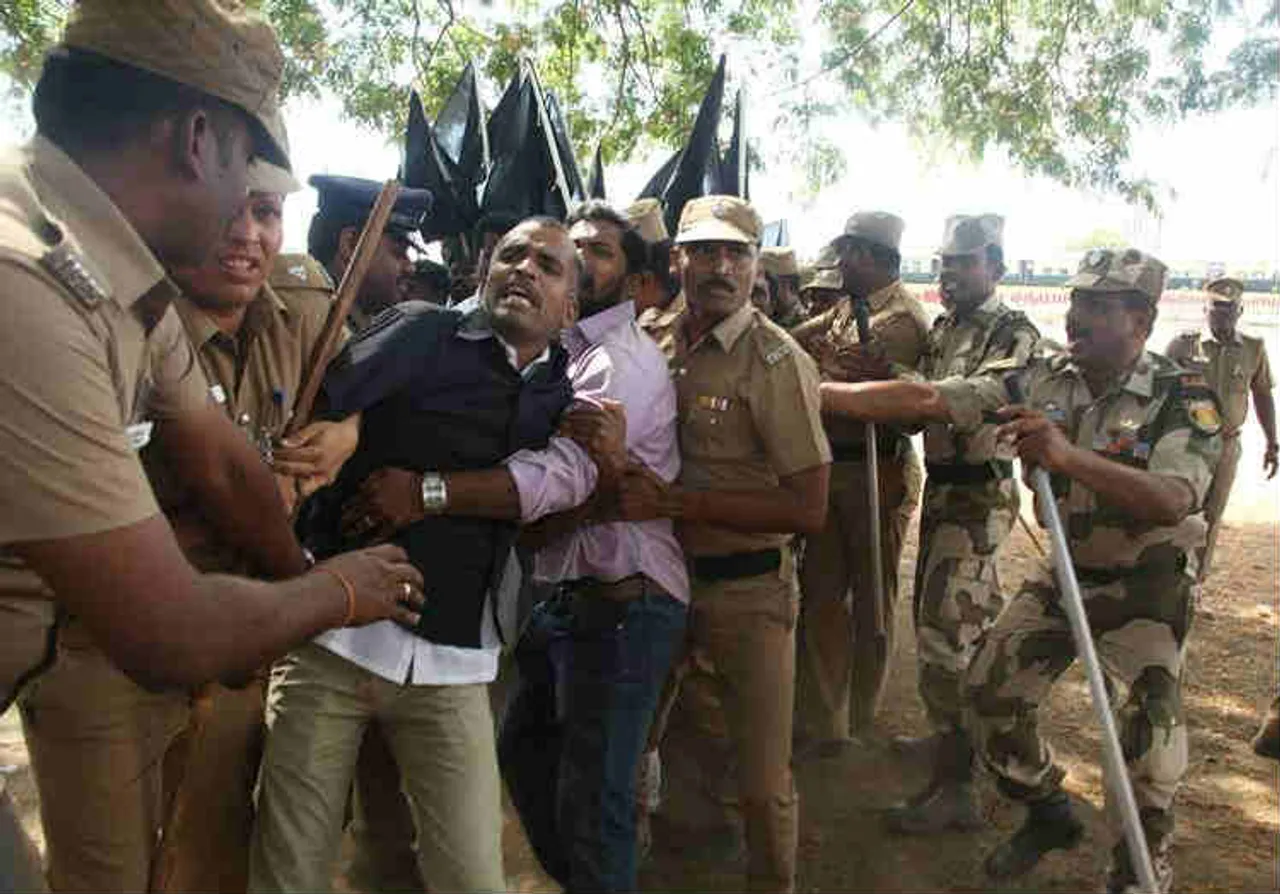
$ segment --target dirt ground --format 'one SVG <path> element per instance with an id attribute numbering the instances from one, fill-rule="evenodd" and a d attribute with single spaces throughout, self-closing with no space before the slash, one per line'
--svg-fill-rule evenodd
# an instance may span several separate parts
<path id="1" fill-rule="evenodd" d="M 1251 419 L 1241 469 L 1220 542 L 1215 572 L 1205 587 L 1190 638 L 1184 695 L 1191 736 L 1191 764 L 1178 800 L 1176 860 L 1178 889 L 1194 891 L 1277 891 L 1280 842 L 1280 765 L 1255 757 L 1247 746 L 1261 711 L 1277 689 L 1277 659 L 1280 489 L 1259 476 L 1261 440 Z M 980 867 L 985 852 L 1019 825 L 1022 813 L 999 799 L 989 784 L 982 786 L 988 829 L 975 835 L 951 834 L 927 840 L 891 837 L 881 829 L 881 811 L 925 784 L 925 768 L 905 764 L 885 746 L 891 735 L 924 732 L 924 719 L 915 688 L 914 646 L 909 613 L 910 593 L 900 594 L 895 652 L 889 684 L 878 721 L 878 737 L 867 748 L 797 768 L 802 803 L 800 889 L 806 891 L 968 891 L 988 888 Z M 1072 891 L 1100 889 L 1111 841 L 1104 822 L 1099 740 L 1083 676 L 1075 667 L 1065 676 L 1042 713 L 1043 727 L 1069 771 L 1067 787 L 1078 800 L 1089 829 L 1083 846 L 1068 854 L 1055 853 L 1013 890 Z M 742 888 L 741 872 L 730 867 L 694 864 L 677 851 L 659 848 L 641 875 L 645 890 L 734 891 Z M 28 830 L 40 842 L 38 808 L 15 711 L 0 718 L 0 767 L 14 767 L 9 784 Z M 506 830 L 507 873 L 513 891 L 557 891 L 536 867 L 514 816 L 508 811 Z M 1014 588 L 1039 558 L 1026 530 L 1016 529 L 1002 569 L 1007 587 Z M 1191 321 L 1173 319 L 1163 324 L 1151 346 L 1162 347 L 1175 329 Z M 1273 362 L 1280 360 L 1279 330 L 1273 321 L 1266 329 Z M 909 581 L 915 553 L 914 531 L 904 554 L 903 579 Z"/>

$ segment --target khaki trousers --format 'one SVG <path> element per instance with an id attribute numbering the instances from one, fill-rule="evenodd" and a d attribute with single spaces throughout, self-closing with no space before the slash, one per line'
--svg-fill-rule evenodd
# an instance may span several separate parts
<path id="1" fill-rule="evenodd" d="M 268 731 L 259 784 L 258 817 L 251 850 L 250 891 L 328 891 L 341 836 L 344 813 L 361 743 L 371 721 L 377 718 L 400 770 L 418 834 L 419 870 L 430 891 L 503 891 L 501 794 L 492 717 L 485 685 L 434 686 L 397 684 L 387 681 L 316 645 L 306 645 L 279 662 L 273 670 L 267 705 Z"/>
<path id="2" fill-rule="evenodd" d="M 708 660 L 736 759 L 740 806 L 748 849 L 748 889 L 755 891 L 790 891 L 794 888 L 798 831 L 798 798 L 790 765 L 795 673 L 795 627 L 798 608 L 798 595 L 791 549 L 783 548 L 783 565 L 778 571 L 739 580 L 711 582 L 694 579 L 688 627 L 688 649 Z M 723 773 L 724 767 L 708 768 L 711 774 Z"/>
<path id="3" fill-rule="evenodd" d="M 1205 499 L 1205 519 L 1209 526 L 1206 544 L 1202 551 L 1199 567 L 1199 576 L 1201 580 L 1206 578 L 1211 569 L 1211 563 L 1222 519 L 1236 475 L 1242 451 L 1240 435 L 1237 433 L 1230 436 L 1224 436 L 1221 456 L 1208 492 Z"/>
<path id="4" fill-rule="evenodd" d="M 170 748 L 165 764 L 165 797 L 168 804 L 161 851 L 164 857 L 153 876 L 154 890 L 180 892 L 243 892 L 247 886 L 249 844 L 254 820 L 253 792 L 262 751 L 265 680 L 258 679 L 237 690 L 211 684 L 202 695 L 210 701 L 198 728 L 189 727 Z"/>
<path id="5" fill-rule="evenodd" d="M 150 867 L 162 820 L 163 803 L 162 772 L 166 751 L 188 721 L 187 695 L 148 693 L 119 671 L 89 639 L 82 627 L 72 619 L 60 633 L 58 658 L 53 667 L 32 683 L 19 699 L 27 745 L 40 797 L 41 814 L 47 845 L 47 875 L 50 887 L 57 891 L 144 891 L 148 889 Z"/>
<path id="6" fill-rule="evenodd" d="M 413 820 L 409 805 L 401 789 L 399 768 L 381 726 L 375 721 L 366 731 L 359 752 L 352 795 L 350 832 L 354 843 L 354 853 L 346 874 L 349 882 L 358 889 L 371 892 L 392 891 L 420 891 L 424 889 L 415 852 Z"/>
<path id="7" fill-rule="evenodd" d="M 898 459 L 882 453 L 879 461 L 883 600 L 878 602 L 870 572 L 872 563 L 867 470 L 863 461 L 833 463 L 831 470 L 827 523 L 822 533 L 807 537 L 800 577 L 802 597 L 799 670 L 800 680 L 800 729 L 808 736 L 821 742 L 869 733 L 886 679 L 892 640 L 902 546 L 919 491 L 918 462 L 912 452 Z"/>
<path id="8" fill-rule="evenodd" d="M 47 890 L 41 869 L 38 851 L 22 827 L 11 799 L 5 789 L 5 776 L 0 772 L 0 892 L 43 892 Z"/>

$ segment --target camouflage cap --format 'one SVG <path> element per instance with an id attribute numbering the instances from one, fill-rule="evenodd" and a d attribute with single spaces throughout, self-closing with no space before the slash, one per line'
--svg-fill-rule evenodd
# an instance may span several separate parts
<path id="1" fill-rule="evenodd" d="M 1163 291 L 1167 267 L 1163 262 L 1134 248 L 1119 249 L 1093 249 L 1086 253 L 1076 273 L 1066 284 L 1067 288 L 1101 292 L 1137 292 L 1143 295 L 1153 304 L 1159 301 Z"/>
<path id="2" fill-rule="evenodd" d="M 802 276 L 800 291 L 806 291 L 812 289 L 843 291 L 843 279 L 838 269 L 832 268 L 813 267 L 808 269 L 806 275 Z"/>
<path id="3" fill-rule="evenodd" d="M 713 195 L 691 199 L 685 205 L 679 220 L 678 231 L 674 241 L 678 244 L 713 241 L 735 242 L 758 245 L 763 226 L 760 216 L 748 202 L 735 196 Z"/>
<path id="4" fill-rule="evenodd" d="M 829 269 L 838 269 L 840 266 L 840 255 L 836 241 L 834 241 L 824 246 L 820 251 L 813 265 L 814 270 Z"/>
<path id="5" fill-rule="evenodd" d="M 775 276 L 797 276 L 799 272 L 794 251 L 791 247 L 766 247 L 761 249 L 760 258 L 760 265 L 768 273 Z"/>
<path id="6" fill-rule="evenodd" d="M 1240 303 L 1244 289 L 1244 282 L 1232 277 L 1217 277 L 1204 284 L 1204 290 L 1210 294 L 1210 299 L 1215 303 L 1227 303 L 1236 305 Z"/>
<path id="7" fill-rule="evenodd" d="M 63 38 L 64 46 L 86 50 L 175 81 L 240 107 L 262 127 L 268 140 L 259 150 L 274 164 L 289 168 L 288 150 L 278 99 L 285 61 L 271 26 L 259 14 L 246 8 L 240 0 L 79 0 L 72 11 Z"/>
<path id="8" fill-rule="evenodd" d="M 943 244 L 939 252 L 942 256 L 955 256 L 975 254 L 984 250 L 991 245 L 1002 247 L 1004 218 L 995 214 L 983 214 L 979 215 L 954 215 L 948 218 L 945 225 Z"/>
<path id="9" fill-rule="evenodd" d="M 669 237 L 663 218 L 663 209 L 661 201 L 656 198 L 644 198 L 636 201 L 626 209 L 625 215 L 646 243 L 655 243 L 667 241 Z"/>
<path id="10" fill-rule="evenodd" d="M 842 236 L 855 238 L 898 251 L 905 224 L 901 218 L 891 213 L 880 211 L 868 211 L 854 213 L 847 221 Z"/>

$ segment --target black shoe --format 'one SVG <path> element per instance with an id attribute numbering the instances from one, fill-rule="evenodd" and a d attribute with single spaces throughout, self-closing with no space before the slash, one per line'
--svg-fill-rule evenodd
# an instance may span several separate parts
<path id="1" fill-rule="evenodd" d="M 1083 825 L 1075 816 L 1066 792 L 1059 791 L 1046 798 L 1029 804 L 1027 816 L 1023 824 L 1014 835 L 991 852 L 984 864 L 987 875 L 996 880 L 1012 879 L 1028 872 L 1049 852 L 1057 849 L 1068 850 L 1077 847 L 1083 835 Z"/>
<path id="2" fill-rule="evenodd" d="M 1251 744 L 1254 753 L 1260 756 L 1280 761 L 1280 700 L 1276 701 L 1271 706 Z"/>
<path id="3" fill-rule="evenodd" d="M 907 802 L 890 808 L 886 816 L 886 824 L 889 830 L 901 834 L 935 834 L 948 830 L 975 831 L 983 827 L 984 823 L 979 811 L 973 785 L 967 782 L 934 784 Z"/>

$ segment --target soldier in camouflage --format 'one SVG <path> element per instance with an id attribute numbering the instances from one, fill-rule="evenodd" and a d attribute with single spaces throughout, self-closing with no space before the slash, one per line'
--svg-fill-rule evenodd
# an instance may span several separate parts
<path id="1" fill-rule="evenodd" d="M 921 739 L 896 740 L 898 748 L 929 751 L 935 764 L 927 789 L 888 813 L 889 828 L 902 833 L 932 833 L 949 827 L 976 828 L 981 824 L 973 793 L 974 748 L 964 717 L 963 677 L 984 633 L 994 623 L 1005 603 L 997 568 L 999 551 L 1017 519 L 1019 503 L 1010 447 L 997 445 L 994 423 L 964 431 L 948 424 L 932 423 L 924 431 L 927 477 L 922 506 L 914 602 L 920 694 L 934 734 Z M 935 382 L 981 374 L 993 364 L 1024 366 L 1038 338 L 1038 331 L 1025 315 L 1002 302 L 995 289 L 1004 272 L 1002 241 L 1003 218 L 988 214 L 979 216 L 954 216 L 947 221 L 941 256 L 940 282 L 944 312 L 934 322 L 921 372 Z"/>
<path id="2" fill-rule="evenodd" d="M 824 409 L 876 419 L 899 419 L 906 404 L 921 419 L 952 422 L 959 430 L 974 430 L 995 410 L 1006 421 L 999 436 L 1012 440 L 1023 463 L 1041 466 L 1051 474 L 1099 656 L 1108 678 L 1129 773 L 1162 891 L 1171 888 L 1172 799 L 1187 765 L 1187 738 L 1180 701 L 1182 661 L 1193 610 L 1197 553 L 1207 533 L 1201 508 L 1221 450 L 1221 419 L 1215 397 L 1203 378 L 1145 350 L 1164 283 L 1165 265 L 1137 250 L 1090 251 L 1068 285 L 1072 290 L 1067 322 L 1068 353 L 1037 354 L 1019 375 L 1027 406 L 1011 407 L 1007 377 L 997 367 L 972 378 L 929 385 L 905 382 L 822 386 Z M 1054 581 L 1047 568 L 1027 581 L 989 632 L 969 668 L 965 688 L 982 755 L 1003 793 L 1028 805 L 1023 826 L 985 860 L 986 873 L 998 880 L 1027 873 L 1049 850 L 1076 847 L 1084 831 L 1061 784 L 1066 774 L 1037 730 L 1037 708 L 1074 659 L 1075 649 Z M 1113 850 L 1108 891 L 1136 890 L 1135 873 L 1122 840 Z"/>

